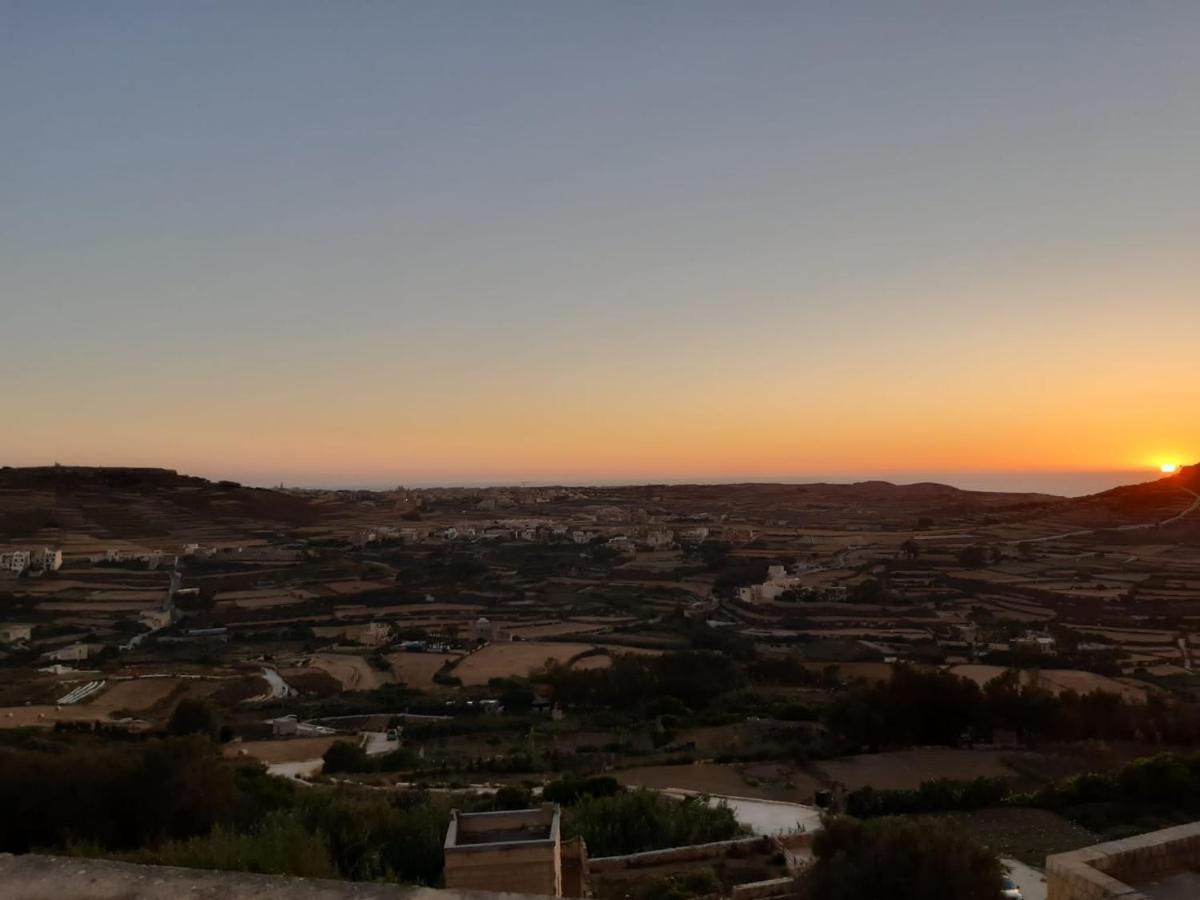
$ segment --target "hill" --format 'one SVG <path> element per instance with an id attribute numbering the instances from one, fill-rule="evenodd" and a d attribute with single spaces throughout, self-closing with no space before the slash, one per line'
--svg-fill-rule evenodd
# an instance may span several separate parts
<path id="1" fill-rule="evenodd" d="M 324 514 L 312 500 L 276 491 L 246 487 L 233 482 L 214 482 L 166 469 L 148 468 L 54 466 L 0 469 L 0 540 L 31 540 L 60 543 L 70 535 L 96 540 L 198 540 L 216 527 L 224 539 L 263 537 L 282 530 L 315 525 Z"/>

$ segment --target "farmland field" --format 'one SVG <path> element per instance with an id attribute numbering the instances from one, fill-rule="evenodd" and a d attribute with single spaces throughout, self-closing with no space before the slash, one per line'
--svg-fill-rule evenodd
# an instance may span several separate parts
<path id="1" fill-rule="evenodd" d="M 1129 702 L 1144 702 L 1145 690 L 1134 685 L 1129 685 L 1103 675 L 1077 670 L 1046 669 L 1042 670 L 1026 670 L 1022 672 L 1023 683 L 1036 685 L 1057 694 L 1067 690 L 1085 693 L 1100 690 L 1121 695 Z M 967 678 L 982 686 L 1007 671 L 1004 667 L 985 665 L 959 665 L 950 670 L 955 674 Z"/>
<path id="2" fill-rule="evenodd" d="M 296 762 L 320 758 L 337 737 L 314 737 L 279 740 L 253 741 L 225 745 L 222 749 L 223 754 L 230 758 L 248 757 L 267 763 Z"/>
<path id="3" fill-rule="evenodd" d="M 414 652 L 402 652 L 388 655 L 387 659 L 392 668 L 393 676 L 397 682 L 416 687 L 431 687 L 433 675 L 439 670 L 446 661 L 460 658 L 462 654 Z"/>
<path id="4" fill-rule="evenodd" d="M 340 683 L 344 690 L 373 690 L 389 679 L 386 674 L 376 670 L 362 657 L 350 654 L 340 654 L 327 653 L 315 655 L 305 661 L 305 665 L 325 671 Z"/>
<path id="5" fill-rule="evenodd" d="M 578 643 L 539 643 L 537 642 L 512 642 L 492 643 L 467 657 L 454 669 L 453 674 L 459 678 L 464 685 L 484 685 L 490 678 L 499 677 L 527 676 L 531 670 L 541 667 L 549 658 L 564 663 L 573 657 L 592 649 L 593 645 Z"/>
<path id="6" fill-rule="evenodd" d="M 821 761 L 817 767 L 832 780 L 841 783 L 848 791 L 868 786 L 880 789 L 915 789 L 923 782 L 939 778 L 968 779 L 984 776 L 1010 777 L 1016 774 L 1001 760 L 1006 754 L 1000 751 L 980 751 L 934 748 L 861 755 Z"/>

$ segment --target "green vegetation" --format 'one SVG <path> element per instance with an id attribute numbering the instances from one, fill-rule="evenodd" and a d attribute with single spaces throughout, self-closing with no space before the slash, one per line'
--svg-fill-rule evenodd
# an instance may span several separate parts
<path id="1" fill-rule="evenodd" d="M 1188 754 L 1167 753 L 1135 760 L 1112 772 L 1083 774 L 1053 783 L 1029 794 L 1012 797 L 1010 803 L 1034 806 L 1053 811 L 1088 829 L 1112 839 L 1194 819 L 1200 814 L 1200 753 Z"/>
<path id="2" fill-rule="evenodd" d="M 1011 730 L 1024 742 L 1132 739 L 1147 739 L 1180 744 L 1194 743 L 1200 732 L 1194 706 L 1152 695 L 1145 704 L 1130 703 L 1118 695 L 1101 691 L 1080 694 L 1068 690 L 1056 695 L 1047 690 L 1021 682 L 1020 673 L 1012 669 L 982 687 L 946 671 L 924 671 L 901 665 L 895 667 L 891 681 L 856 686 L 837 698 L 826 713 L 827 724 L 838 735 L 857 746 L 871 748 L 928 745 L 956 745 L 968 740 L 989 739 L 997 729 Z"/>
<path id="3" fill-rule="evenodd" d="M 173 712 L 167 726 L 167 733 L 178 736 L 195 735 L 206 736 L 215 741 L 219 738 L 221 730 L 221 721 L 217 710 L 210 704 L 204 701 L 185 698 L 178 703 Z"/>
<path id="4" fill-rule="evenodd" d="M 338 789 L 301 789 L 254 766 L 236 767 L 222 760 L 210 740 L 193 736 L 152 740 L 139 744 L 76 747 L 54 752 L 0 750 L 0 805 L 7 813 L 0 820 L 0 852 L 24 853 L 36 849 L 123 858 L 135 861 L 302 875 L 326 875 L 359 880 L 392 879 L 425 884 L 436 884 L 442 867 L 442 843 L 449 819 L 450 801 L 417 793 L 387 797 Z"/>
<path id="5" fill-rule="evenodd" d="M 323 771 L 328 774 L 385 772 L 406 770 L 416 768 L 420 761 L 417 754 L 410 750 L 401 748 L 382 754 L 371 756 L 361 747 L 351 741 L 339 740 L 330 745 L 323 756 Z"/>
<path id="6" fill-rule="evenodd" d="M 1010 786 L 1005 778 L 981 777 L 968 780 L 939 779 L 923 782 L 918 790 L 876 790 L 868 786 L 852 792 L 845 797 L 844 810 L 847 814 L 859 818 L 918 813 L 978 809 L 998 805 L 1010 796 Z"/>
<path id="7" fill-rule="evenodd" d="M 419 792 L 380 795 L 344 786 L 300 788 L 258 766 L 237 765 L 222 759 L 208 736 L 190 735 L 123 744 L 27 745 L 30 749 L 0 748 L 0 852 L 26 853 L 35 850 L 121 858 L 139 862 L 362 880 L 388 879 L 425 884 L 437 884 L 442 868 L 442 845 L 452 805 L 464 810 L 522 808 L 533 804 L 527 788 L 506 786 L 493 797 L 436 797 Z M 567 779 L 551 785 L 551 795 L 574 798 L 565 815 L 564 834 L 583 836 L 594 855 L 611 855 L 731 838 L 740 832 L 731 810 L 695 799 L 676 801 L 646 790 L 622 792 L 611 778 Z M 379 764 L 351 743 L 336 742 L 326 758 L 350 766 Z"/>
<path id="8" fill-rule="evenodd" d="M 655 879 L 644 885 L 636 894 L 637 900 L 687 900 L 694 897 L 701 897 L 721 893 L 722 884 L 712 869 L 707 867 Z"/>
<path id="9" fill-rule="evenodd" d="M 592 856 L 619 855 L 734 838 L 742 831 L 730 809 L 723 804 L 711 806 L 706 797 L 689 797 L 678 801 L 653 791 L 638 789 L 602 797 L 586 797 L 564 811 L 564 833 L 566 837 L 582 836 Z"/>
<path id="10" fill-rule="evenodd" d="M 715 697 L 736 687 L 742 678 L 737 664 L 727 656 L 717 653 L 689 652 L 647 656 L 622 655 L 615 657 L 609 668 L 576 670 L 561 664 L 551 664 L 534 676 L 534 680 L 547 686 L 558 703 L 586 707 L 605 706 L 617 709 L 627 709 L 649 701 L 671 697 L 691 709 L 701 708 Z"/>
<path id="11" fill-rule="evenodd" d="M 553 802 L 565 806 L 571 806 L 587 798 L 598 798 L 611 796 L 620 792 L 621 788 L 616 779 L 608 776 L 585 777 L 570 777 L 550 782 L 544 786 L 542 797 L 547 802 Z"/>
<path id="12" fill-rule="evenodd" d="M 998 859 L 961 832 L 929 821 L 885 818 L 864 822 L 844 817 L 827 818 L 824 829 L 815 836 L 813 848 L 815 862 L 799 879 L 799 895 L 806 900 L 879 900 L 884 895 L 890 900 L 929 900 L 933 898 L 953 898 L 957 900 L 996 900 L 1000 897 L 1002 870 Z"/>

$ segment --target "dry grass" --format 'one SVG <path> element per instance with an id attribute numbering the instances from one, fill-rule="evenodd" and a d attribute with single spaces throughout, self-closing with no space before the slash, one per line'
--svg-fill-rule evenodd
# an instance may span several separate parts
<path id="1" fill-rule="evenodd" d="M 816 780 L 798 771 L 784 771 L 777 766 L 773 774 L 775 783 L 766 783 L 752 774 L 745 776 L 736 768 L 726 765 L 701 763 L 690 765 L 660 766 L 647 766 L 616 771 L 612 774 L 624 785 L 661 789 L 673 788 L 738 797 L 806 802 L 820 785 Z"/>
<path id="2" fill-rule="evenodd" d="M 1109 677 L 1079 670 L 1045 669 L 1041 670 L 1026 670 L 1022 672 L 1023 683 L 1036 685 L 1050 691 L 1056 695 L 1068 690 L 1084 693 L 1100 690 L 1120 695 L 1130 702 L 1145 702 L 1146 693 L 1143 688 L 1121 682 Z M 957 666 L 951 669 L 952 673 L 971 680 L 982 686 L 1007 671 L 1005 667 L 988 665 L 973 664 Z"/>
<path id="3" fill-rule="evenodd" d="M 221 750 L 227 758 L 249 757 L 267 763 L 298 762 L 320 758 L 337 737 L 315 737 L 268 741 L 256 741 L 226 744 Z"/>
<path id="4" fill-rule="evenodd" d="M 416 687 L 427 687 L 431 685 L 434 674 L 439 671 L 445 662 L 460 658 L 461 654 L 413 652 L 404 652 L 388 655 L 387 659 L 392 668 L 393 676 L 397 682 Z"/>
<path id="5" fill-rule="evenodd" d="M 388 680 L 386 675 L 372 668 L 363 657 L 350 654 L 317 654 L 305 660 L 302 664 L 325 671 L 340 683 L 343 689 L 351 691 L 375 689 Z"/>

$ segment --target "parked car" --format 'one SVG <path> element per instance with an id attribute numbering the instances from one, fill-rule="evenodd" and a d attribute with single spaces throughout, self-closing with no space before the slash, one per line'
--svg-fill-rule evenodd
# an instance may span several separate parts
<path id="1" fill-rule="evenodd" d="M 1001 897 L 1005 900 L 1024 900 L 1022 891 L 1020 889 L 1010 877 L 1004 876 L 1002 883 L 1002 890 Z"/>

